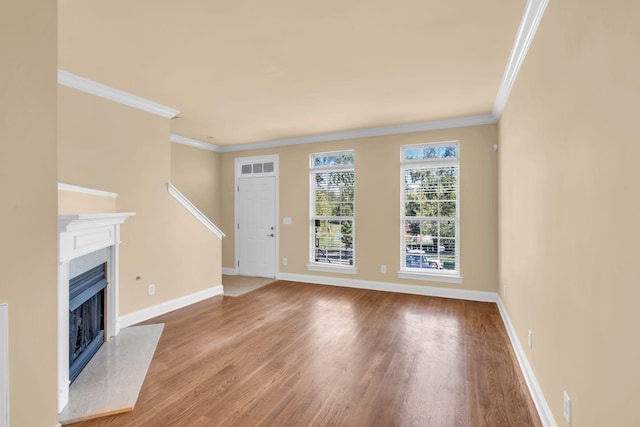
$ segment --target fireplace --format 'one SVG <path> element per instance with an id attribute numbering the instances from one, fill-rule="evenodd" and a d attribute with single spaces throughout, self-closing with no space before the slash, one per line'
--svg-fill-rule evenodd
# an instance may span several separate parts
<path id="1" fill-rule="evenodd" d="M 77 375 L 92 356 L 91 352 L 98 349 L 102 342 L 117 335 L 119 330 L 118 319 L 119 312 L 118 293 L 120 225 L 136 213 L 107 213 L 103 214 L 69 214 L 59 215 L 58 321 L 58 412 L 62 411 L 69 401 L 69 386 L 74 377 L 74 369 Z M 75 315 L 88 315 L 80 321 Z M 75 368 L 74 359 L 80 360 Z"/>
<path id="2" fill-rule="evenodd" d="M 73 382 L 105 341 L 104 319 L 105 309 L 105 289 L 108 284 L 106 277 L 106 263 L 89 270 L 69 280 L 69 382 Z"/>

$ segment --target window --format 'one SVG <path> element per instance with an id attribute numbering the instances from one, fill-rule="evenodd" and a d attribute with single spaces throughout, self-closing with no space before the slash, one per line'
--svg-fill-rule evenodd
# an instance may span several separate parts
<path id="1" fill-rule="evenodd" d="M 458 142 L 441 143 L 406 146 L 401 149 L 401 228 L 400 233 L 402 237 L 401 250 L 401 270 L 397 275 L 402 278 L 426 278 L 460 283 L 459 248 L 459 147 Z"/>
<path id="2" fill-rule="evenodd" d="M 240 168 L 241 175 L 248 175 L 253 174 L 251 175 L 262 174 L 272 174 L 274 171 L 274 161 L 269 161 L 267 162 L 245 163 L 241 164 Z"/>
<path id="3" fill-rule="evenodd" d="M 310 159 L 310 257 L 309 270 L 334 271 L 349 273 L 355 273 L 354 262 L 354 249 L 355 209 L 354 205 L 355 175 L 355 158 L 353 151 L 313 154 Z"/>

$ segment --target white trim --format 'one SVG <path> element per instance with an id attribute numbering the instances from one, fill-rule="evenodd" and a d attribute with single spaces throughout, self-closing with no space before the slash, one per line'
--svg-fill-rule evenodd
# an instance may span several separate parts
<path id="1" fill-rule="evenodd" d="M 397 271 L 397 277 L 401 279 L 429 281 L 458 284 L 462 284 L 463 280 L 462 276 L 456 275 L 451 275 L 434 273 L 418 272 L 407 271 Z"/>
<path id="2" fill-rule="evenodd" d="M 163 105 L 143 98 L 102 84 L 60 69 L 58 69 L 58 76 L 57 78 L 58 84 L 65 86 L 107 99 L 167 118 L 173 118 L 179 114 L 178 110 Z"/>
<path id="3" fill-rule="evenodd" d="M 353 274 L 353 275 L 357 274 L 357 268 L 354 266 L 346 266 L 332 265 L 324 263 L 307 263 L 307 269 L 311 271 L 324 272 L 338 273 L 345 274 Z"/>
<path id="4" fill-rule="evenodd" d="M 222 152 L 222 148 L 214 144 L 208 143 L 201 141 L 174 134 L 170 134 L 170 140 L 171 142 L 189 146 L 202 149 L 209 151 L 221 153 Z"/>
<path id="5" fill-rule="evenodd" d="M 10 407 L 9 396 L 9 359 L 8 310 L 8 303 L 0 303 L 0 351 L 0 378 L 0 414 L 4 414 L 2 419 L 0 421 L 0 426 L 9 426 L 10 422 L 10 416 L 9 411 Z"/>
<path id="6" fill-rule="evenodd" d="M 487 302 L 496 302 L 498 297 L 496 292 L 477 291 L 437 287 L 372 281 L 366 280 L 342 278 L 323 276 L 283 273 L 277 273 L 275 279 L 315 284 L 337 286 L 391 292 L 419 295 Z"/>
<path id="7" fill-rule="evenodd" d="M 222 284 L 191 294 L 187 295 L 149 307 L 125 315 L 119 316 L 119 323 L 121 328 L 127 327 L 138 323 L 167 313 L 187 306 L 215 296 L 223 294 L 223 285 Z"/>
<path id="8" fill-rule="evenodd" d="M 221 152 L 230 152 L 254 149 L 272 148 L 277 147 L 352 139 L 399 134 L 445 129 L 490 124 L 495 124 L 498 120 L 491 114 L 470 116 L 405 124 L 360 129 L 294 137 L 232 145 L 228 145 L 220 146 Z"/>
<path id="9" fill-rule="evenodd" d="M 238 271 L 237 268 L 227 268 L 223 267 L 222 270 L 222 274 L 225 275 L 229 275 L 234 276 L 238 275 Z"/>
<path id="10" fill-rule="evenodd" d="M 280 245 L 279 212 L 279 154 L 271 154 L 271 155 L 240 157 L 235 158 L 234 163 L 234 263 L 236 274 L 239 274 L 239 239 L 238 234 L 239 212 L 239 202 L 238 191 L 240 179 L 248 179 L 272 176 L 275 178 L 275 222 L 274 226 L 275 240 L 275 250 L 274 271 L 277 276 L 279 269 L 279 249 Z M 241 164 L 264 162 L 270 161 L 274 162 L 274 170 L 272 174 L 258 175 L 241 175 Z"/>
<path id="11" fill-rule="evenodd" d="M 220 239 L 224 238 L 225 234 L 212 222 L 194 205 L 174 186 L 170 183 L 167 183 L 168 192 L 184 207 L 195 217 L 208 229 Z"/>
<path id="12" fill-rule="evenodd" d="M 539 415 L 543 426 L 548 427 L 557 427 L 557 424 L 549 407 L 531 366 L 528 361 L 527 357 L 509 317 L 500 297 L 498 295 L 496 302 L 504 323 L 513 348 L 525 380 Z"/>
<path id="13" fill-rule="evenodd" d="M 104 197 L 115 198 L 119 197 L 117 193 L 94 189 L 90 188 L 61 183 L 58 183 L 58 190 L 70 192 L 73 192 L 86 194 Z"/>
<path id="14" fill-rule="evenodd" d="M 514 43 L 496 98 L 492 112 L 493 117 L 497 120 L 501 115 L 519 71 L 527 53 L 529 47 L 534 37 L 549 0 L 528 0 L 521 21 Z"/>

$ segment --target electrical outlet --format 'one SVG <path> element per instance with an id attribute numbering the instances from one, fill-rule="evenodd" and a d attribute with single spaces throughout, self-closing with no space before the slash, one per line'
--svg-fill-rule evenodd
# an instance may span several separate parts
<path id="1" fill-rule="evenodd" d="M 505 286 L 507 285 L 503 286 L 503 297 L 506 297 L 507 293 L 507 286 Z"/>
<path id="2" fill-rule="evenodd" d="M 533 348 L 532 347 L 533 334 L 531 330 L 528 330 L 528 344 L 529 348 Z"/>
<path id="3" fill-rule="evenodd" d="M 283 261 L 282 262 L 284 266 L 288 265 L 288 260 L 287 258 L 283 258 Z"/>
<path id="4" fill-rule="evenodd" d="M 386 265 L 381 265 L 380 270 L 381 273 L 386 273 L 387 271 Z"/>
<path id="5" fill-rule="evenodd" d="M 148 287 L 148 296 L 151 296 L 155 294 L 155 284 L 149 284 Z"/>
<path id="6" fill-rule="evenodd" d="M 568 395 L 566 391 L 564 391 L 563 394 L 563 414 L 565 419 L 569 424 L 570 426 L 571 422 L 571 400 Z"/>

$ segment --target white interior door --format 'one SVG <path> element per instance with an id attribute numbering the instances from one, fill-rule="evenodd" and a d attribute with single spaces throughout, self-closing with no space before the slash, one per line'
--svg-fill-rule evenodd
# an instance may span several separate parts
<path id="1" fill-rule="evenodd" d="M 275 177 L 252 177 L 239 179 L 238 194 L 238 223 L 237 227 L 238 237 L 238 271 L 240 275 L 275 278 L 276 228 L 275 205 Z"/>

